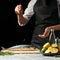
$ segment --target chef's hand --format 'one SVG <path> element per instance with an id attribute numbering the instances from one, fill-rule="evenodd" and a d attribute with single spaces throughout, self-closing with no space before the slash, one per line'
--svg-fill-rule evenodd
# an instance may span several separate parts
<path id="1" fill-rule="evenodd" d="M 45 29 L 45 30 L 43 34 L 42 34 L 37 35 L 41 38 L 45 38 L 49 36 L 51 29 L 52 28 L 48 27 L 46 28 Z"/>
<path id="2" fill-rule="evenodd" d="M 21 5 L 17 5 L 15 8 L 15 13 L 18 15 L 22 15 L 23 13 L 22 5 L 20 4 Z"/>

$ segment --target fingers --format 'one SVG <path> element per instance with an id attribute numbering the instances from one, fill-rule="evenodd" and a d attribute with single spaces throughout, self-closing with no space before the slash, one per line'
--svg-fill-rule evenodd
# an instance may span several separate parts
<path id="1" fill-rule="evenodd" d="M 21 5 L 17 5 L 18 10 L 21 11 L 22 9 L 22 5 L 20 4 Z"/>
<path id="2" fill-rule="evenodd" d="M 46 32 L 44 32 L 41 36 L 41 34 L 37 35 L 42 38 L 46 38 L 49 34 L 49 32 L 44 33 Z"/>
<path id="3" fill-rule="evenodd" d="M 37 35 L 42 38 L 45 38 L 49 36 L 50 30 L 49 29 L 45 29 L 45 32 L 42 34 Z"/>
<path id="4" fill-rule="evenodd" d="M 46 36 L 44 35 L 39 34 L 38 36 L 41 38 L 44 38 Z"/>
<path id="5" fill-rule="evenodd" d="M 19 6 L 18 4 L 15 8 L 15 13 L 18 14 L 22 14 L 23 11 L 21 3 Z"/>

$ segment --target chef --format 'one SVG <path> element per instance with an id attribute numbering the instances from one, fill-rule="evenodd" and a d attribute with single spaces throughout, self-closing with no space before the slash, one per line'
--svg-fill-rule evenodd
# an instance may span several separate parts
<path id="1" fill-rule="evenodd" d="M 58 11 L 57 0 L 31 0 L 28 5 L 23 14 L 22 4 L 21 6 L 21 4 L 16 6 L 15 9 L 15 13 L 17 14 L 18 22 L 20 26 L 25 26 L 29 21 L 34 14 L 35 18 L 35 25 L 33 34 L 31 44 L 33 46 L 40 49 L 43 44 L 49 41 L 49 36 L 51 29 L 54 29 L 55 30 L 56 38 L 58 36 L 59 38 L 60 34 L 59 35 L 60 31 L 60 20 L 58 16 Z"/>

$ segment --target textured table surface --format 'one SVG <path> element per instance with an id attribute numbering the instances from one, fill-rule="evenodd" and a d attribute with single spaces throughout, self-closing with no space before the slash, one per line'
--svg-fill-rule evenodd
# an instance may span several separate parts
<path id="1" fill-rule="evenodd" d="M 60 60 L 60 57 L 56 57 L 48 56 L 44 56 L 40 54 L 13 54 L 15 55 L 10 55 L 0 56 L 0 60 Z"/>

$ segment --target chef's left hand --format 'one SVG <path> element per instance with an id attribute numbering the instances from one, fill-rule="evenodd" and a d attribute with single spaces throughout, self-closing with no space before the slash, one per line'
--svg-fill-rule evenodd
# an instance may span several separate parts
<path id="1" fill-rule="evenodd" d="M 41 38 L 45 38 L 49 36 L 51 29 L 52 28 L 48 27 L 46 28 L 45 29 L 45 30 L 43 34 L 42 34 L 37 35 Z"/>

